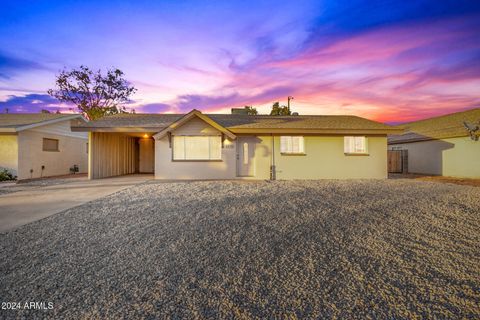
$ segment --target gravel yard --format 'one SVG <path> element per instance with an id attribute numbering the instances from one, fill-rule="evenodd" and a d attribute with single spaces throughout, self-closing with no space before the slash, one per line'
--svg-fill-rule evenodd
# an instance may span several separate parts
<path id="1" fill-rule="evenodd" d="M 153 318 L 285 318 L 289 317 L 356 318 L 480 318 L 480 189 L 476 187 L 407 180 L 379 181 L 201 182 L 176 183 L 148 182 L 24 226 L 17 230 L 0 236 L 0 296 L 3 301 L 28 302 L 33 301 L 54 302 L 53 310 L 0 311 L 0 318 L 35 315 L 59 318 L 126 318 L 130 316 Z"/>

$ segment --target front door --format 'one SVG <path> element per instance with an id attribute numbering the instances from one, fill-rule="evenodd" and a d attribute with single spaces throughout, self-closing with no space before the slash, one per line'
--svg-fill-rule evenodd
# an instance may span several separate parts
<path id="1" fill-rule="evenodd" d="M 245 177 L 249 176 L 253 177 L 255 174 L 255 164 L 254 160 L 255 144 L 255 137 L 237 137 L 237 175 L 240 176 L 245 176 Z"/>

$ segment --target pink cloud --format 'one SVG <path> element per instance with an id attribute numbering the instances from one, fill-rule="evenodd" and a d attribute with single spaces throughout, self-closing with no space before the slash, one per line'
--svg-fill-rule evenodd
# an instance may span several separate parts
<path id="1" fill-rule="evenodd" d="M 267 104 L 277 100 L 285 100 L 287 95 L 295 95 L 294 107 L 305 113 L 351 113 L 382 121 L 403 121 L 426 117 L 440 113 L 450 112 L 480 105 L 480 92 L 472 85 L 472 81 L 480 81 L 480 41 L 480 37 L 473 27 L 477 24 L 470 16 L 464 19 L 388 28 L 372 31 L 338 41 L 326 46 L 320 42 L 311 44 L 306 50 L 292 57 L 274 61 L 264 54 L 242 66 L 230 65 L 228 76 L 229 82 L 217 90 L 215 96 L 223 96 L 222 100 L 208 99 L 209 93 L 202 94 L 203 100 L 197 100 L 206 111 L 216 110 L 220 107 L 248 104 L 258 105 Z M 446 92 L 439 86 L 443 83 L 451 85 L 452 90 Z M 266 95 L 261 93 L 268 92 L 274 88 L 283 88 Z M 452 93 L 456 87 L 463 88 L 457 92 Z"/>

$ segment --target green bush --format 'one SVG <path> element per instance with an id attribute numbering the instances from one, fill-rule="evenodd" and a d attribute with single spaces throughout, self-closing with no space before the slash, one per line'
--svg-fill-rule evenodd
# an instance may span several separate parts
<path id="1" fill-rule="evenodd" d="M 6 169 L 0 169 L 0 181 L 5 181 L 16 180 L 16 176 L 14 176 Z"/>

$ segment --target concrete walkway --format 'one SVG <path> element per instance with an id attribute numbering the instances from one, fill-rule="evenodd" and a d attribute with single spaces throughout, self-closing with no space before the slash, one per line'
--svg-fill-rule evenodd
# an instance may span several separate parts
<path id="1" fill-rule="evenodd" d="M 65 210 L 108 195 L 148 180 L 153 179 L 153 175 L 129 175 L 118 177 L 94 180 L 87 180 L 86 178 L 76 179 L 72 182 L 47 186 L 36 187 L 26 190 L 0 195 L 0 233 L 13 230 L 28 223 L 47 217 Z"/>

